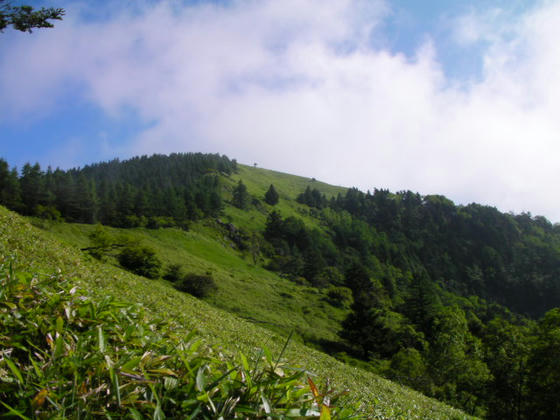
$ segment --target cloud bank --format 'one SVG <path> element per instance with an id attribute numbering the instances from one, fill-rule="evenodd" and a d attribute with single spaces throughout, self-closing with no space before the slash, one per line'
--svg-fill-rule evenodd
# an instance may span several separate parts
<path id="1" fill-rule="evenodd" d="M 560 152 L 560 45 L 560 3 L 550 1 L 512 20 L 499 9 L 457 17 L 450 35 L 460 49 L 476 43 L 482 44 L 482 77 L 450 80 L 437 56 L 437 40 L 427 38 L 412 58 L 379 46 L 384 20 L 391 11 L 390 4 L 381 1 L 339 0 L 239 0 L 220 5 L 204 3 L 182 7 L 170 2 L 147 4 L 134 11 L 120 10 L 109 19 L 89 20 L 70 18 L 39 36 L 1 46 L 0 89 L 5 99 L 0 107 L 4 119 L 53 117 L 62 101 L 75 94 L 118 120 L 132 109 L 148 127 L 119 151 L 127 155 L 184 151 L 220 152 L 244 162 L 362 189 L 384 188 L 443 194 L 460 203 L 478 202 L 497 206 L 503 211 L 530 211 L 560 222 L 560 197 L 555 194 Z"/>

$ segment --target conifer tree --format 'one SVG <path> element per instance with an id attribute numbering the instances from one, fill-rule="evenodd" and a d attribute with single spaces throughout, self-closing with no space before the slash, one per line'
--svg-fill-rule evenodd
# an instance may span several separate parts
<path id="1" fill-rule="evenodd" d="M 28 163 L 23 166 L 20 182 L 24 207 L 24 213 L 28 215 L 34 215 L 37 207 L 39 204 L 43 204 L 44 191 L 42 173 L 38 163 L 32 166 Z"/>
<path id="2" fill-rule="evenodd" d="M 279 200 L 279 196 L 276 190 L 273 185 L 274 184 L 271 184 L 268 190 L 265 194 L 265 202 L 268 204 L 273 206 L 277 204 Z"/>
<path id="3" fill-rule="evenodd" d="M 241 209 L 245 209 L 248 207 L 250 198 L 247 188 L 244 183 L 240 180 L 237 185 L 233 191 L 233 205 Z"/>

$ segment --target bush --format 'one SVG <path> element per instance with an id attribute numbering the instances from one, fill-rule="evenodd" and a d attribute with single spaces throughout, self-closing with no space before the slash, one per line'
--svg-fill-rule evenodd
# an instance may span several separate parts
<path id="1" fill-rule="evenodd" d="M 166 269 L 164 274 L 163 277 L 164 279 L 169 281 L 176 282 L 180 280 L 184 277 L 183 270 L 183 266 L 180 264 L 170 264 Z"/>
<path id="2" fill-rule="evenodd" d="M 209 275 L 198 275 L 193 273 L 189 273 L 181 279 L 175 283 L 175 287 L 179 290 L 190 294 L 198 298 L 202 298 L 208 296 L 217 289 L 217 285 L 214 279 Z"/>
<path id="3" fill-rule="evenodd" d="M 122 267 L 138 275 L 153 279 L 159 277 L 160 269 L 162 265 L 154 250 L 148 247 L 137 245 L 133 245 L 131 246 L 127 246 L 119 253 L 118 260 Z"/>
<path id="4" fill-rule="evenodd" d="M 53 206 L 46 206 L 38 205 L 35 210 L 35 214 L 40 218 L 53 221 L 59 222 L 63 221 L 60 211 Z"/>
<path id="5" fill-rule="evenodd" d="M 157 216 L 153 216 L 148 219 L 146 226 L 149 229 L 156 229 L 168 227 L 175 227 L 176 224 L 174 219 L 171 217 Z"/>
<path id="6" fill-rule="evenodd" d="M 343 308 L 346 307 L 350 307 L 353 301 L 352 292 L 349 288 L 345 287 L 330 287 L 327 291 L 327 299 L 330 304 L 334 306 Z"/>

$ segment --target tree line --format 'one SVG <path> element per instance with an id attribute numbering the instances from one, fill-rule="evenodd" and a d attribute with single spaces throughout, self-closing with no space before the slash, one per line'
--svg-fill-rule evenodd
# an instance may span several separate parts
<path id="1" fill-rule="evenodd" d="M 33 165 L 26 163 L 20 172 L 15 168 L 10 168 L 6 160 L 0 159 L 0 204 L 25 215 L 83 223 L 98 223 L 118 227 L 134 227 L 185 226 L 189 221 L 218 214 L 222 207 L 220 175 L 229 175 L 236 170 L 236 161 L 217 154 L 181 154 L 142 156 L 123 161 L 117 159 L 110 161 L 68 170 L 47 168 L 45 172 L 38 163 Z"/>

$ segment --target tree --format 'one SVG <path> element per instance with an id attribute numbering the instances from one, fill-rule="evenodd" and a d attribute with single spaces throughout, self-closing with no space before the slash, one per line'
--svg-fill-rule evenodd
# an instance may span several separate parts
<path id="1" fill-rule="evenodd" d="M 22 175 L 20 180 L 21 190 L 24 207 L 24 211 L 26 215 L 34 215 L 38 204 L 44 204 L 45 192 L 43 184 L 43 175 L 39 164 L 37 163 L 32 166 L 27 162 L 22 169 Z"/>
<path id="2" fill-rule="evenodd" d="M 513 325 L 501 318 L 496 318 L 487 324 L 484 334 L 484 344 L 488 366 L 492 374 L 492 378 L 487 395 L 488 404 L 487 419 L 520 419 L 524 410 L 526 387 L 528 377 L 527 362 L 530 348 L 529 341 L 530 332 L 528 328 Z"/>
<path id="3" fill-rule="evenodd" d="M 39 10 L 34 10 L 34 8 L 26 5 L 20 6 L 13 6 L 9 3 L 5 3 L 4 0 L 0 0 L 0 32 L 10 25 L 16 30 L 31 33 L 33 28 L 52 28 L 54 25 L 48 21 L 51 20 L 61 20 L 65 13 L 64 9 L 60 8 L 42 8 Z"/>
<path id="4" fill-rule="evenodd" d="M 430 342 L 430 353 L 431 375 L 437 387 L 436 398 L 444 400 L 460 407 L 471 414 L 478 416 L 482 414 L 481 410 L 482 402 L 486 397 L 485 390 L 491 379 L 491 374 L 483 358 L 480 340 L 472 335 L 469 331 L 465 313 L 462 309 L 455 305 L 442 308 L 433 320 L 433 336 Z"/>
<path id="5" fill-rule="evenodd" d="M 429 382 L 430 382 L 427 374 L 427 367 L 421 352 L 414 348 L 403 348 L 392 356 L 390 366 L 390 373 L 393 378 L 408 385 L 412 386 L 418 389 L 428 388 Z"/>
<path id="6" fill-rule="evenodd" d="M 279 200 L 279 196 L 276 190 L 273 185 L 272 183 L 265 195 L 265 202 L 268 204 L 273 206 L 277 204 Z"/>
<path id="7" fill-rule="evenodd" d="M 357 346 L 361 349 L 363 358 L 367 361 L 374 339 L 374 330 L 373 323 L 376 314 L 374 309 L 376 301 L 375 290 L 369 276 L 369 274 L 363 266 L 359 264 L 353 264 L 346 272 L 345 278 L 347 287 L 352 291 L 353 302 L 351 308 L 352 312 L 347 316 L 342 325 L 343 329 L 340 333 L 341 337 Z"/>
<path id="8" fill-rule="evenodd" d="M 14 167 L 11 171 L 7 162 L 0 158 L 0 204 L 5 206 L 12 210 L 20 211 L 22 207 L 20 186 L 17 171 Z"/>
<path id="9" fill-rule="evenodd" d="M 560 359 L 558 356 L 560 353 L 560 308 L 556 308 L 546 313 L 543 319 L 539 322 L 536 341 L 532 347 L 528 362 L 529 373 L 528 378 L 528 390 L 529 392 L 528 413 L 532 419 L 560 419 L 560 401 L 557 396 L 560 395 Z"/>
<path id="10" fill-rule="evenodd" d="M 241 209 L 244 209 L 248 207 L 250 197 L 246 187 L 244 183 L 240 180 L 236 186 L 233 191 L 233 197 L 232 201 L 233 205 Z"/>

